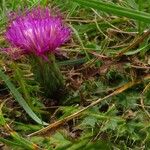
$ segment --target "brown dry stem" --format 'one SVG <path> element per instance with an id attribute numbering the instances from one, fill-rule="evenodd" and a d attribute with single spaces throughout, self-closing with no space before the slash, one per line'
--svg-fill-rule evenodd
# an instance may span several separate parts
<path id="1" fill-rule="evenodd" d="M 59 120 L 55 122 L 40 130 L 30 134 L 27 136 L 33 136 L 43 134 L 49 131 L 51 131 L 58 128 L 62 125 L 71 120 L 82 115 L 83 112 L 92 107 L 111 97 L 119 94 L 123 92 L 133 86 L 140 83 L 144 80 L 146 80 L 150 79 L 150 74 L 145 76 L 144 75 L 143 79 L 141 79 L 129 82 L 118 88 L 113 92 L 110 94 L 93 102 L 89 105 L 86 107 L 85 107 L 78 111 L 73 114 L 70 115 L 61 120 Z"/>

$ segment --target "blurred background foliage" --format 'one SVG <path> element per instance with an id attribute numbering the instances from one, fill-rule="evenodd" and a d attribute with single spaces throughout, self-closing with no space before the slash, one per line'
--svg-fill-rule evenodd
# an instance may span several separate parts
<path id="1" fill-rule="evenodd" d="M 149 76 L 150 64 L 149 41 L 150 35 L 144 36 L 149 30 L 150 22 L 150 0 L 92 0 L 34 0 L 1 0 L 0 3 L 0 64 L 1 68 L 0 75 L 1 79 L 0 82 L 0 149 L 34 149 L 77 150 L 82 149 L 89 150 L 106 149 L 123 150 L 130 149 L 141 150 L 148 150 L 150 146 L 150 84 L 149 80 L 144 80 L 144 76 Z M 68 94 L 59 107 L 56 102 L 52 100 L 51 101 L 41 96 L 38 83 L 34 81 L 30 65 L 27 59 L 23 57 L 19 60 L 12 60 L 9 56 L 4 53 L 3 49 L 7 48 L 8 44 L 5 40 L 4 33 L 8 24 L 8 17 L 11 12 L 16 11 L 25 11 L 33 8 L 40 5 L 52 8 L 59 8 L 65 21 L 72 28 L 72 39 L 61 48 L 62 56 L 58 56 L 57 60 L 65 77 Z M 135 80 L 140 80 L 139 84 L 134 85 L 125 91 L 109 98 L 97 105 L 86 110 L 82 115 L 67 122 L 59 128 L 54 128 L 52 132 L 35 136 L 28 137 L 28 134 L 32 133 L 41 129 L 43 121 L 48 123 L 52 123 L 78 111 L 82 108 L 87 106 L 98 99 L 111 93 L 119 87 L 125 84 Z M 100 2 L 105 4 L 103 8 Z M 114 6 L 118 8 L 115 12 Z M 106 11 L 106 6 L 110 7 Z"/>

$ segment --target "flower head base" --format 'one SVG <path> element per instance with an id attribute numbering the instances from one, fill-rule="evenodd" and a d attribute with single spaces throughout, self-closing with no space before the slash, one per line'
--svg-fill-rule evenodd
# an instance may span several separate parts
<path id="1" fill-rule="evenodd" d="M 68 39 L 69 41 L 70 34 L 70 30 L 69 28 L 64 26 L 61 17 L 57 16 L 53 16 L 48 8 L 44 9 L 43 9 L 39 7 L 28 12 L 23 15 L 19 16 L 13 21 L 11 23 L 7 30 L 6 34 L 6 38 L 11 44 L 14 47 L 20 48 L 22 50 L 22 54 L 23 53 L 31 54 L 30 53 L 40 56 L 45 57 L 47 53 L 55 53 L 56 49 L 66 42 Z"/>

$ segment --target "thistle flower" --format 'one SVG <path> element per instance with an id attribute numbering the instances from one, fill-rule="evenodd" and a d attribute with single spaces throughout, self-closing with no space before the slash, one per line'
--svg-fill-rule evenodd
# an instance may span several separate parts
<path id="1" fill-rule="evenodd" d="M 57 15 L 53 16 L 51 12 L 48 8 L 44 9 L 43 9 L 39 7 L 19 16 L 13 21 L 10 24 L 7 30 L 5 35 L 7 40 L 10 42 L 13 48 L 17 48 L 21 49 L 20 54 L 26 53 L 24 54 L 34 54 L 38 56 L 47 57 L 45 56 L 49 53 L 55 53 L 57 48 L 61 46 L 63 44 L 69 39 L 70 35 L 70 29 L 64 26 L 63 22 L 61 17 Z"/>
<path id="2" fill-rule="evenodd" d="M 29 60 L 30 60 L 35 79 L 40 83 L 42 92 L 44 93 L 44 95 L 50 98 L 60 99 L 60 93 L 64 93 L 63 88 L 64 90 L 64 80 L 62 75 L 56 62 L 55 61 L 55 55 L 53 55 L 57 52 L 57 48 L 59 47 L 67 41 L 70 37 L 70 29 L 64 25 L 64 24 L 61 17 L 57 15 L 54 16 L 48 8 L 44 9 L 43 9 L 39 7 L 28 12 L 23 15 L 18 16 L 15 20 L 11 21 L 11 22 L 7 30 L 5 35 L 7 40 L 11 43 L 12 47 L 8 50 L 8 54 L 12 55 L 18 57 L 18 54 L 22 55 L 23 54 L 28 54 L 29 56 Z"/>

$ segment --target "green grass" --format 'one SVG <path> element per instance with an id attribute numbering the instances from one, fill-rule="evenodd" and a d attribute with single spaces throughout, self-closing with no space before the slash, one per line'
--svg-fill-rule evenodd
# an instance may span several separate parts
<path id="1" fill-rule="evenodd" d="M 110 0 L 109 2 L 104 0 L 50 0 L 52 1 L 42 0 L 23 1 L 15 0 L 0 1 L 0 46 L 2 49 L 10 46 L 4 39 L 4 34 L 8 21 L 8 14 L 13 11 L 32 9 L 38 5 L 50 7 L 57 6 L 63 13 L 65 22 L 72 28 L 72 37 L 70 41 L 60 49 L 68 57 L 62 57 L 57 60 L 62 72 L 65 76 L 68 94 L 61 105 L 57 106 L 55 102 L 49 101 L 41 94 L 39 84 L 34 80 L 30 64 L 25 57 L 15 61 L 1 51 L 0 56 L 0 116 L 0 149 L 4 147 L 8 149 L 25 149 L 72 150 L 77 150 L 81 149 L 90 150 L 104 149 L 125 150 L 149 150 L 150 144 L 150 82 L 149 83 L 150 76 L 149 72 L 150 68 L 149 53 L 150 4 L 149 0 L 130 0 L 118 1 Z M 52 125 L 47 127 L 52 129 L 48 130 L 42 125 L 43 121 Z M 101 98 L 106 100 L 95 103 Z M 43 128 L 45 132 L 40 132 Z M 115 94 L 110 94 L 114 92 L 115 90 Z"/>

